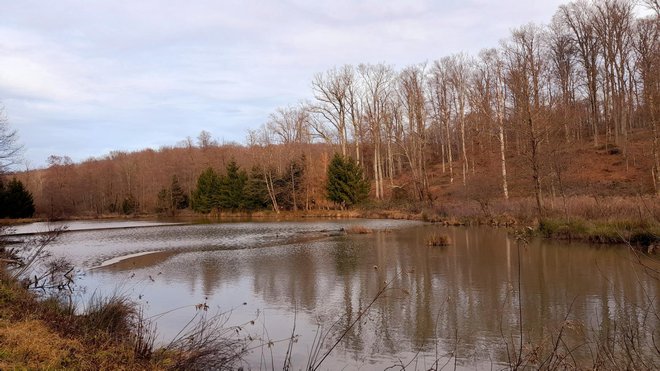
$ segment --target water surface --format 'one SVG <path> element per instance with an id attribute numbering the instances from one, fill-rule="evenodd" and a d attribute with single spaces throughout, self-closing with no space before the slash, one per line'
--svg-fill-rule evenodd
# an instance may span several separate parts
<path id="1" fill-rule="evenodd" d="M 658 281 L 641 269 L 639 258 L 625 248 L 569 244 L 537 239 L 520 246 L 505 230 L 488 228 L 452 228 L 415 222 L 383 220 L 323 220 L 286 222 L 245 222 L 214 224 L 134 226 L 134 228 L 78 231 L 64 234 L 52 248 L 54 256 L 63 256 L 87 270 L 79 283 L 87 288 L 84 294 L 122 292 L 145 306 L 146 315 L 156 319 L 163 343 L 174 336 L 197 313 L 196 304 L 207 303 L 210 312 L 229 312 L 227 325 L 248 324 L 240 330 L 254 338 L 255 349 L 245 358 L 246 365 L 252 369 L 282 367 L 287 345 L 292 329 L 298 336 L 293 352 L 293 368 L 305 368 L 315 335 L 340 328 L 345 335 L 320 369 L 379 369 L 404 364 L 409 369 L 428 369 L 437 362 L 466 369 L 500 367 L 507 362 L 506 344 L 518 343 L 521 326 L 525 345 L 539 343 L 565 325 L 567 342 L 585 335 L 599 337 L 624 318 L 645 337 L 658 336 Z M 452 243 L 445 247 L 429 247 L 426 243 L 433 234 L 448 235 Z M 359 225 L 375 231 L 369 234 L 346 234 L 341 231 Z M 588 349 L 576 349 L 575 357 L 589 359 Z M 642 263 L 658 268 L 657 259 L 641 257 Z M 273 347 L 258 345 L 274 339 Z M 327 339 L 336 339 L 339 335 L 331 333 Z M 327 341 L 324 350 L 334 341 Z"/>

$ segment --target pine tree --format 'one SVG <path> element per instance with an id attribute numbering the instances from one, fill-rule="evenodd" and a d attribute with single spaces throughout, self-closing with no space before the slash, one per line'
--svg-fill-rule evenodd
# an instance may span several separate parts
<path id="1" fill-rule="evenodd" d="M 0 180 L 0 217 L 19 218 L 27 218 L 32 217 L 35 211 L 32 194 L 25 189 L 21 181 L 14 179 L 5 187 L 3 186 Z"/>
<path id="2" fill-rule="evenodd" d="M 183 190 L 176 175 L 173 175 L 170 187 L 161 189 L 158 194 L 158 203 L 157 212 L 167 212 L 173 215 L 179 210 L 187 208 L 189 205 L 189 201 L 188 197 Z"/>
<path id="3" fill-rule="evenodd" d="M 369 181 L 365 179 L 361 167 L 351 158 L 345 158 L 339 154 L 335 154 L 328 168 L 328 178 L 326 186 L 328 199 L 342 205 L 342 207 L 350 207 L 359 203 L 367 199 L 369 193 L 370 187 Z"/>
<path id="4" fill-rule="evenodd" d="M 218 208 L 217 195 L 219 184 L 219 178 L 213 169 L 209 167 L 199 176 L 196 189 L 193 194 L 192 205 L 195 211 L 203 213 L 208 213 L 214 208 Z"/>
<path id="5" fill-rule="evenodd" d="M 139 206 L 139 203 L 132 194 L 129 194 L 129 195 L 125 197 L 122 203 L 122 212 L 126 215 L 136 214 L 138 210 Z"/>
<path id="6" fill-rule="evenodd" d="M 244 188 L 244 202 L 243 207 L 248 210 L 256 210 L 268 208 L 269 198 L 268 191 L 265 179 L 262 175 L 263 173 L 262 169 L 258 166 L 254 166 L 251 170 Z"/>
<path id="7" fill-rule="evenodd" d="M 227 174 L 225 176 L 221 176 L 219 181 L 218 204 L 221 209 L 237 210 L 243 208 L 244 200 L 244 190 L 247 180 L 247 175 L 245 171 L 240 169 L 240 168 L 233 159 L 226 167 Z"/>
<path id="8" fill-rule="evenodd" d="M 169 193 L 170 197 L 171 206 L 172 210 L 179 210 L 187 208 L 189 203 L 188 197 L 185 193 L 180 185 L 177 175 L 173 175 Z"/>

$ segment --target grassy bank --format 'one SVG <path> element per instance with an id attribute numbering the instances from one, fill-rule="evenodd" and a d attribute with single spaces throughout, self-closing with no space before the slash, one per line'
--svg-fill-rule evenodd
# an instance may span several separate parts
<path id="1" fill-rule="evenodd" d="M 554 239 L 582 241 L 593 243 L 612 244 L 629 244 L 642 247 L 657 247 L 660 242 L 660 203 L 656 197 L 597 197 L 576 196 L 565 198 L 546 199 L 542 216 L 539 216 L 534 199 L 522 198 L 507 200 L 492 200 L 486 203 L 467 199 L 460 202 L 436 203 L 432 206 L 415 204 L 377 204 L 365 207 L 358 212 L 359 217 L 419 220 L 440 223 L 446 225 L 487 225 L 503 227 L 532 226 L 542 237 Z"/>
<path id="2" fill-rule="evenodd" d="M 157 356 L 140 351 L 141 335 L 135 332 L 135 321 L 139 318 L 136 306 L 124 299 L 115 297 L 97 301 L 88 306 L 82 314 L 77 314 L 73 306 L 53 298 L 38 300 L 35 294 L 4 276 L 0 281 L 0 369 L 71 369 L 76 370 L 101 369 L 152 370 L 168 368 L 173 362 L 165 353 Z"/>
<path id="3" fill-rule="evenodd" d="M 204 307 L 191 321 L 192 327 L 183 329 L 180 335 L 162 348 L 155 348 L 154 343 L 156 336 L 154 328 L 141 315 L 141 310 L 137 304 L 122 296 L 94 297 L 80 309 L 73 306 L 66 295 L 62 301 L 54 296 L 37 295 L 9 277 L 4 268 L 0 266 L 0 370 L 34 369 L 65 370 L 166 370 L 233 369 L 240 361 L 246 350 L 245 341 L 237 336 L 237 330 L 232 327 L 225 327 L 218 317 L 206 317 Z"/>
<path id="4" fill-rule="evenodd" d="M 635 246 L 650 247 L 660 242 L 660 226 L 656 224 L 652 224 L 645 222 L 620 220 L 614 221 L 604 221 L 600 220 L 592 221 L 581 219 L 545 218 L 540 221 L 538 228 L 539 233 L 546 238 L 565 240 L 574 240 L 587 241 L 592 243 L 613 244 L 629 244 Z"/>

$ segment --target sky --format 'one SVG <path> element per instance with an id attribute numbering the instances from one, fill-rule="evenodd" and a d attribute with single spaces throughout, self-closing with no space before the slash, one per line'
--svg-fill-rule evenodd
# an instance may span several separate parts
<path id="1" fill-rule="evenodd" d="M 475 56 L 481 48 L 494 47 L 515 28 L 531 22 L 547 25 L 562 0 L 445 0 L 281 0 L 277 1 L 179 0 L 60 0 L 56 1 L 0 0 L 0 106 L 12 128 L 17 130 L 24 148 L 24 160 L 19 169 L 44 167 L 49 155 L 69 156 L 75 161 L 102 157 L 115 150 L 130 151 L 174 145 L 205 130 L 220 142 L 244 143 L 248 130 L 261 126 L 276 109 L 312 98 L 311 81 L 315 74 L 344 64 L 385 63 L 399 69 L 408 65 L 430 61 L 461 52 Z"/>

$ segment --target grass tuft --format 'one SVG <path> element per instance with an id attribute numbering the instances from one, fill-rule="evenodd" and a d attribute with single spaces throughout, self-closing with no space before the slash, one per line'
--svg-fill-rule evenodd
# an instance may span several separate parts
<path id="1" fill-rule="evenodd" d="M 84 314 L 81 318 L 81 322 L 84 331 L 102 331 L 111 336 L 125 336 L 131 333 L 133 321 L 136 317 L 137 313 L 136 304 L 125 297 L 118 295 L 114 295 L 107 297 L 101 297 L 94 294 L 89 302 Z"/>
<path id="2" fill-rule="evenodd" d="M 373 233 L 373 230 L 361 225 L 355 225 L 357 226 L 352 226 L 347 228 L 346 231 L 347 234 L 369 234 Z"/>
<path id="3" fill-rule="evenodd" d="M 439 233 L 434 233 L 431 237 L 427 239 L 426 244 L 428 246 L 434 247 L 447 246 L 451 244 L 450 238 L 446 235 L 438 234 Z"/>

